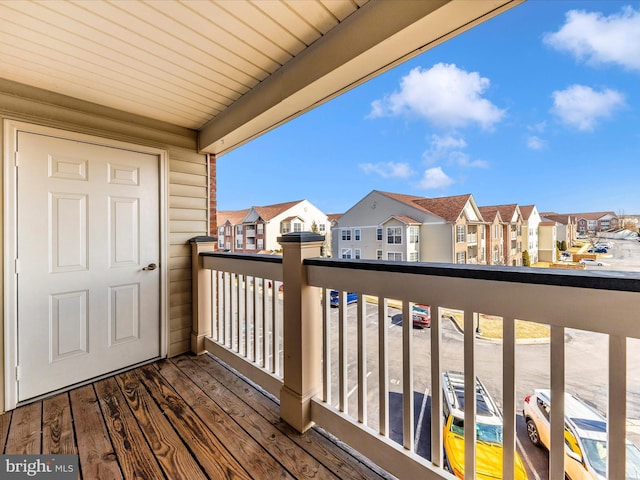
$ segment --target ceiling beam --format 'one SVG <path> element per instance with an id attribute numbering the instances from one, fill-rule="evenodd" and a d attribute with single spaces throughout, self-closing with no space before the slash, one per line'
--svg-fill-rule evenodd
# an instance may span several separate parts
<path id="1" fill-rule="evenodd" d="M 428 1 L 400 0 L 391 1 L 372 0 L 302 52 L 201 128 L 199 132 L 199 147 L 201 151 L 221 155 L 329 100 L 379 74 L 520 3 L 525 0 L 432 0 Z"/>

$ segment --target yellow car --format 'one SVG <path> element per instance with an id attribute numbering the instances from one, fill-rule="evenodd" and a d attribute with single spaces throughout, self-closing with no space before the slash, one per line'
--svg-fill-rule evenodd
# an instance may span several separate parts
<path id="1" fill-rule="evenodd" d="M 502 417 L 495 403 L 482 383 L 476 377 L 476 471 L 475 480 L 502 479 L 503 460 L 502 429 Z M 449 371 L 443 374 L 443 406 L 445 421 L 443 432 L 443 442 L 445 457 L 445 465 L 457 478 L 464 479 L 464 377 L 461 372 Z M 520 480 L 527 480 L 528 476 L 520 456 L 516 452 L 515 461 L 515 479 Z"/>

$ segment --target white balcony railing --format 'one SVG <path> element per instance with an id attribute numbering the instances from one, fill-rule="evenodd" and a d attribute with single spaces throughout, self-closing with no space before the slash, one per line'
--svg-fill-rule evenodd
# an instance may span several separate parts
<path id="1" fill-rule="evenodd" d="M 442 313 L 452 309 L 463 312 L 463 325 L 475 325 L 480 313 L 502 317 L 502 366 L 493 373 L 501 387 L 504 424 L 502 479 L 513 479 L 516 450 L 516 415 L 522 408 L 516 401 L 516 318 L 549 325 L 550 386 L 552 398 L 563 398 L 566 378 L 565 334 L 570 328 L 607 335 L 609 348 L 607 370 L 608 479 L 625 478 L 625 448 L 627 409 L 627 340 L 639 338 L 640 278 L 629 272 L 607 272 L 596 276 L 592 272 L 502 267 L 327 259 L 319 258 L 320 241 L 313 234 L 301 233 L 283 237 L 283 258 L 249 254 L 203 253 L 194 259 L 194 318 L 193 349 L 200 354 L 206 349 L 281 399 L 281 418 L 302 431 L 315 422 L 399 478 L 453 479 L 443 468 L 442 411 L 443 329 L 449 321 Z M 478 371 L 477 340 L 473 327 L 464 329 L 460 358 L 465 380 L 465 406 L 465 438 L 475 438 L 475 379 Z M 398 339 L 391 336 L 388 318 L 391 299 L 399 305 L 402 318 L 411 318 L 412 302 L 431 305 L 431 326 L 428 339 L 417 340 L 411 322 L 401 322 Z M 564 478 L 564 406 L 557 401 L 551 413 L 551 447 L 549 455 L 549 478 Z M 416 418 L 415 394 L 430 391 L 430 452 L 418 454 L 415 441 L 422 417 Z M 465 442 L 465 477 L 474 479 L 476 468 L 475 442 Z M 392 413 L 400 410 L 400 437 L 393 436 L 390 425 Z M 330 289 L 339 290 L 341 297 L 339 309 L 330 308 Z M 428 372 L 428 385 L 416 384 L 416 371 Z M 357 306 L 347 307 L 346 292 L 357 292 Z M 430 351 L 427 357 L 415 350 L 418 341 Z M 392 399 L 399 399 L 400 409 L 391 406 Z M 284 282 L 283 292 L 279 293 L 278 282 Z M 420 365 L 413 360 L 420 354 Z"/>

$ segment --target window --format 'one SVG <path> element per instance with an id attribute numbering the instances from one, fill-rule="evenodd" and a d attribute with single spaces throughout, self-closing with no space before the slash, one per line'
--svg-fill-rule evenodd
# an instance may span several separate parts
<path id="1" fill-rule="evenodd" d="M 226 228 L 226 235 L 231 235 L 231 228 L 232 227 L 228 226 Z"/>
<path id="2" fill-rule="evenodd" d="M 218 247 L 219 249 L 223 249 L 224 247 L 224 239 L 223 237 L 219 237 L 218 242 Z"/>
<path id="3" fill-rule="evenodd" d="M 464 225 L 457 225 L 456 228 L 456 242 L 461 243 L 461 242 L 465 242 L 466 236 L 466 230 Z"/>
<path id="4" fill-rule="evenodd" d="M 354 238 L 356 241 L 360 241 L 361 239 L 361 229 L 357 228 L 359 229 L 354 229 Z"/>
<path id="5" fill-rule="evenodd" d="M 416 244 L 418 243 L 419 239 L 419 227 L 415 226 L 410 226 L 409 229 L 409 243 Z"/>
<path id="6" fill-rule="evenodd" d="M 351 229 L 342 229 L 341 232 L 341 239 L 344 241 L 350 241 L 351 239 Z"/>
<path id="7" fill-rule="evenodd" d="M 218 236 L 220 237 L 224 236 L 224 227 L 219 227 L 218 230 Z"/>
<path id="8" fill-rule="evenodd" d="M 258 250 L 260 250 L 264 249 L 264 240 L 260 238 L 258 239 L 257 240 L 257 246 Z"/>
<path id="9" fill-rule="evenodd" d="M 388 255 L 388 260 L 395 261 L 402 261 L 402 253 L 400 252 L 388 252 L 387 257 Z"/>
<path id="10" fill-rule="evenodd" d="M 303 224 L 299 222 L 294 222 L 293 225 L 293 231 L 296 232 L 301 232 Z"/>
<path id="11" fill-rule="evenodd" d="M 411 252 L 409 255 L 409 261 L 414 262 L 418 262 L 419 260 L 419 256 L 418 252 Z"/>
<path id="12" fill-rule="evenodd" d="M 264 224 L 257 224 L 257 234 L 263 234 L 264 230 Z"/>
<path id="13" fill-rule="evenodd" d="M 494 238 L 498 238 L 499 236 L 499 227 L 498 225 L 494 225 L 494 235 L 493 233 Z"/>
<path id="14" fill-rule="evenodd" d="M 383 239 L 383 229 L 379 227 L 377 229 L 377 239 L 378 241 L 382 241 Z"/>
<path id="15" fill-rule="evenodd" d="M 456 255 L 456 263 L 459 264 L 465 264 L 466 262 L 466 252 L 458 252 Z"/>
<path id="16" fill-rule="evenodd" d="M 521 236 L 522 232 L 521 225 L 517 225 L 517 235 L 520 236 Z"/>
<path id="17" fill-rule="evenodd" d="M 402 227 L 397 226 L 399 227 L 387 227 L 387 244 L 402 244 Z"/>
<path id="18" fill-rule="evenodd" d="M 243 234 L 243 229 L 242 225 L 238 225 L 237 227 L 236 225 L 236 235 L 242 236 L 241 235 Z"/>
<path id="19" fill-rule="evenodd" d="M 344 259 L 351 259 L 352 251 L 350 248 L 343 248 L 341 252 L 341 258 Z"/>
<path id="20" fill-rule="evenodd" d="M 381 249 L 377 249 L 379 250 L 376 250 L 376 259 L 378 260 L 382 260 L 383 256 L 383 251 Z"/>
<path id="21" fill-rule="evenodd" d="M 290 223 L 284 222 L 282 223 L 281 224 L 281 234 L 286 234 L 290 232 Z"/>
<path id="22" fill-rule="evenodd" d="M 324 223 L 320 223 L 318 226 L 318 231 L 321 232 L 325 232 L 326 230 L 326 225 Z"/>
<path id="23" fill-rule="evenodd" d="M 360 259 L 361 257 L 361 249 L 357 248 L 359 249 L 354 249 L 354 258 L 356 259 Z"/>
<path id="24" fill-rule="evenodd" d="M 236 239 L 236 249 L 242 249 L 243 245 L 243 242 L 241 238 L 237 238 L 239 239 Z"/>

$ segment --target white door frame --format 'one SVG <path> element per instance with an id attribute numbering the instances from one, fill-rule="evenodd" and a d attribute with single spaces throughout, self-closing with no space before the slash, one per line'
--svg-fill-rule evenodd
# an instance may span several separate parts
<path id="1" fill-rule="evenodd" d="M 167 151 L 161 149 L 98 137 L 90 135 L 13 120 L 4 120 L 3 130 L 4 138 L 3 172 L 4 176 L 3 188 L 4 216 L 3 224 L 4 302 L 4 402 L 5 411 L 15 408 L 18 402 L 17 379 L 18 353 L 17 349 L 18 337 L 16 258 L 17 258 L 17 197 L 16 152 L 17 134 L 21 131 L 52 136 L 65 139 L 155 155 L 159 158 L 159 217 L 160 277 L 159 307 L 160 319 L 160 357 L 167 356 L 168 329 L 167 312 L 169 311 L 167 290 L 168 280 L 167 246 L 168 232 L 168 196 Z"/>

